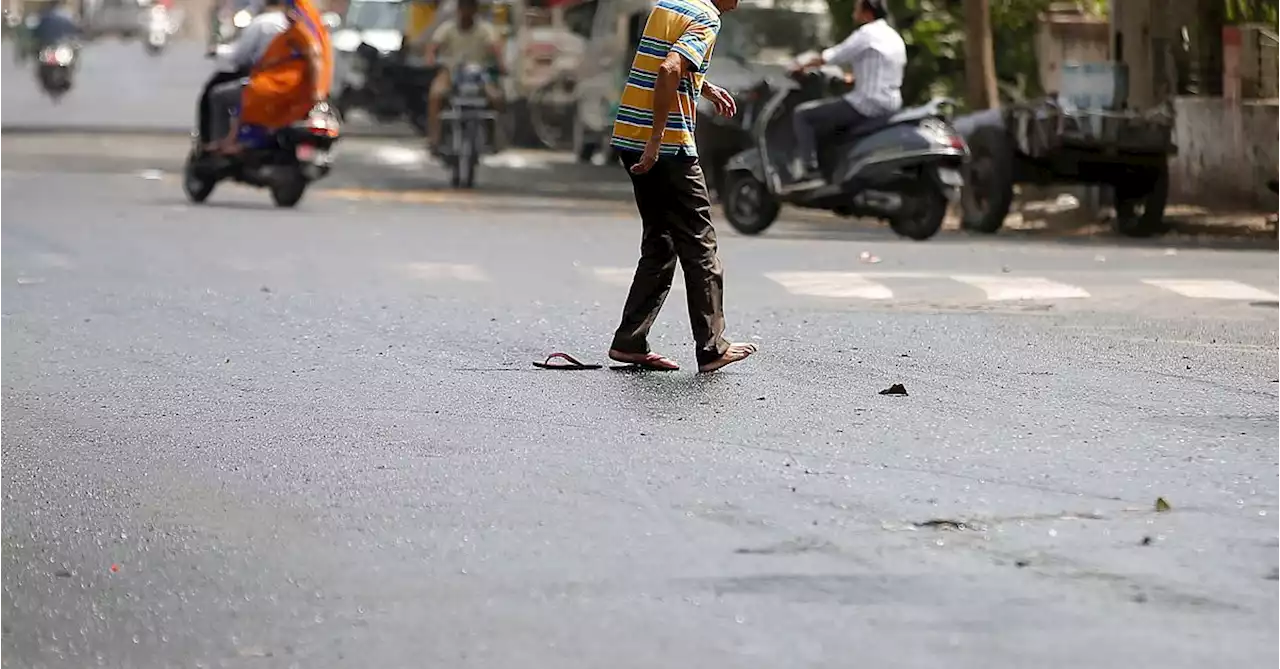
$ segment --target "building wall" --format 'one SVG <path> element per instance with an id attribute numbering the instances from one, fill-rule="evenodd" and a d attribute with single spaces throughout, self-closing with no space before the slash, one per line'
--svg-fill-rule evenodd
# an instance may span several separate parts
<path id="1" fill-rule="evenodd" d="M 1180 97 L 1175 100 L 1176 120 L 1175 140 L 1179 153 L 1170 162 L 1171 201 L 1175 202 L 1233 209 L 1252 209 L 1275 212 L 1278 198 L 1266 188 L 1267 180 L 1276 178 L 1280 155 L 1280 144 L 1276 140 L 1280 114 L 1276 101 L 1231 101 L 1220 98 Z"/>

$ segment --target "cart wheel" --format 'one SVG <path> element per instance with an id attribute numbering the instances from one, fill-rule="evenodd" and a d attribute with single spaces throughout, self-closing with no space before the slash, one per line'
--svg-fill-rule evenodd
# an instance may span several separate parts
<path id="1" fill-rule="evenodd" d="M 1163 164 L 1146 175 L 1135 180 L 1114 185 L 1115 195 L 1113 228 L 1116 233 L 1130 237 L 1148 237 L 1164 233 L 1169 229 L 1163 218 L 1169 191 L 1169 176 L 1167 164 Z"/>
<path id="2" fill-rule="evenodd" d="M 1001 228 L 1012 204 L 1013 194 L 1013 163 L 1015 157 L 1010 139 L 1003 130 L 996 128 L 984 128 L 977 131 L 969 144 L 971 155 L 963 170 L 965 181 L 961 199 L 962 227 L 967 230 L 983 233 L 995 233 Z"/>

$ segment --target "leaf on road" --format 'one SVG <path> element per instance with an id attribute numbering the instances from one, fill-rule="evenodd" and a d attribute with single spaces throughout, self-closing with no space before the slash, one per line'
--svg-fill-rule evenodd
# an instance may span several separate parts
<path id="1" fill-rule="evenodd" d="M 879 394 L 884 395 L 892 395 L 907 396 L 908 393 L 903 384 L 896 383 L 886 389 L 879 391 Z"/>

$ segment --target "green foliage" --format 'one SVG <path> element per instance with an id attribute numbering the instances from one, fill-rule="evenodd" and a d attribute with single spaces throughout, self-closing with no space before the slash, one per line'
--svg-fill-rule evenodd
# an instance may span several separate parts
<path id="1" fill-rule="evenodd" d="M 960 100 L 964 90 L 965 39 L 964 32 L 963 0 L 888 0 L 891 14 L 907 45 L 909 61 L 902 92 L 908 104 L 923 101 L 934 95 L 945 95 Z M 1038 15 L 1047 9 L 1053 0 L 990 0 L 996 72 L 1002 98 L 1017 100 L 1041 94 L 1035 51 L 1035 38 Z M 833 22 L 833 35 L 841 39 L 854 29 L 852 14 L 856 0 L 828 0 Z M 1081 4 L 1100 14 L 1105 13 L 1108 0 L 1086 0 Z"/>
<path id="2" fill-rule="evenodd" d="M 1226 4 L 1226 20 L 1229 24 L 1252 23 L 1265 23 L 1275 26 L 1278 20 L 1277 0 L 1224 0 Z"/>

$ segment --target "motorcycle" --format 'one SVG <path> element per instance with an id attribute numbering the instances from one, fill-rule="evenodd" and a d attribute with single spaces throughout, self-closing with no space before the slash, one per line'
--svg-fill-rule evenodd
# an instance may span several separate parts
<path id="1" fill-rule="evenodd" d="M 37 58 L 37 78 L 44 91 L 56 102 L 72 87 L 72 76 L 78 60 L 78 48 L 70 42 L 65 41 L 46 46 L 39 51 Z"/>
<path id="2" fill-rule="evenodd" d="M 776 221 L 783 203 L 802 207 L 828 210 L 844 216 L 864 216 L 886 219 L 894 233 L 920 241 L 932 237 L 941 227 L 949 203 L 959 199 L 963 182 L 961 168 L 969 155 L 965 142 L 949 123 L 952 101 L 936 97 L 927 105 L 868 120 L 852 128 L 843 129 L 819 141 L 819 166 L 826 183 L 816 188 L 798 189 L 787 176 L 795 145 L 791 114 L 800 103 L 824 97 L 845 78 L 838 70 L 824 68 L 770 84 L 771 93 L 751 128 L 755 146 L 732 157 L 726 164 L 721 201 L 730 224 L 742 234 L 753 235 L 761 233 Z"/>
<path id="3" fill-rule="evenodd" d="M 293 207 L 301 200 L 309 184 L 327 175 L 331 165 L 331 150 L 341 136 L 338 119 L 325 103 L 312 110 L 306 119 L 273 132 L 247 126 L 240 130 L 240 141 L 247 147 L 236 155 L 224 155 L 208 152 L 204 147 L 208 140 L 199 130 L 192 133 L 193 145 L 186 159 L 183 177 L 183 190 L 190 201 L 197 204 L 205 202 L 220 181 L 229 180 L 269 190 L 273 202 L 279 207 Z"/>
<path id="4" fill-rule="evenodd" d="M 173 30 L 173 23 L 166 8 L 161 5 L 153 5 L 148 11 L 148 18 L 146 28 L 147 36 L 144 45 L 145 51 L 151 56 L 159 55 L 168 44 L 169 37 Z"/>
<path id="5" fill-rule="evenodd" d="M 442 132 L 441 141 L 436 153 L 451 170 L 451 186 L 471 189 L 474 185 L 475 171 L 482 154 L 493 153 L 495 148 L 494 138 L 498 116 L 491 107 L 485 89 L 490 76 L 486 68 L 475 64 L 464 64 L 457 68 L 452 78 L 452 87 L 448 107 L 441 111 Z"/>
<path id="6" fill-rule="evenodd" d="M 404 50 L 385 55 L 372 45 L 362 42 L 353 54 L 350 70 L 342 83 L 341 89 L 335 98 L 335 104 L 343 118 L 353 109 L 365 110 L 381 123 L 391 123 L 402 119 L 407 120 L 419 135 L 426 135 L 427 93 L 435 70 L 411 65 L 405 62 L 406 54 Z"/>

